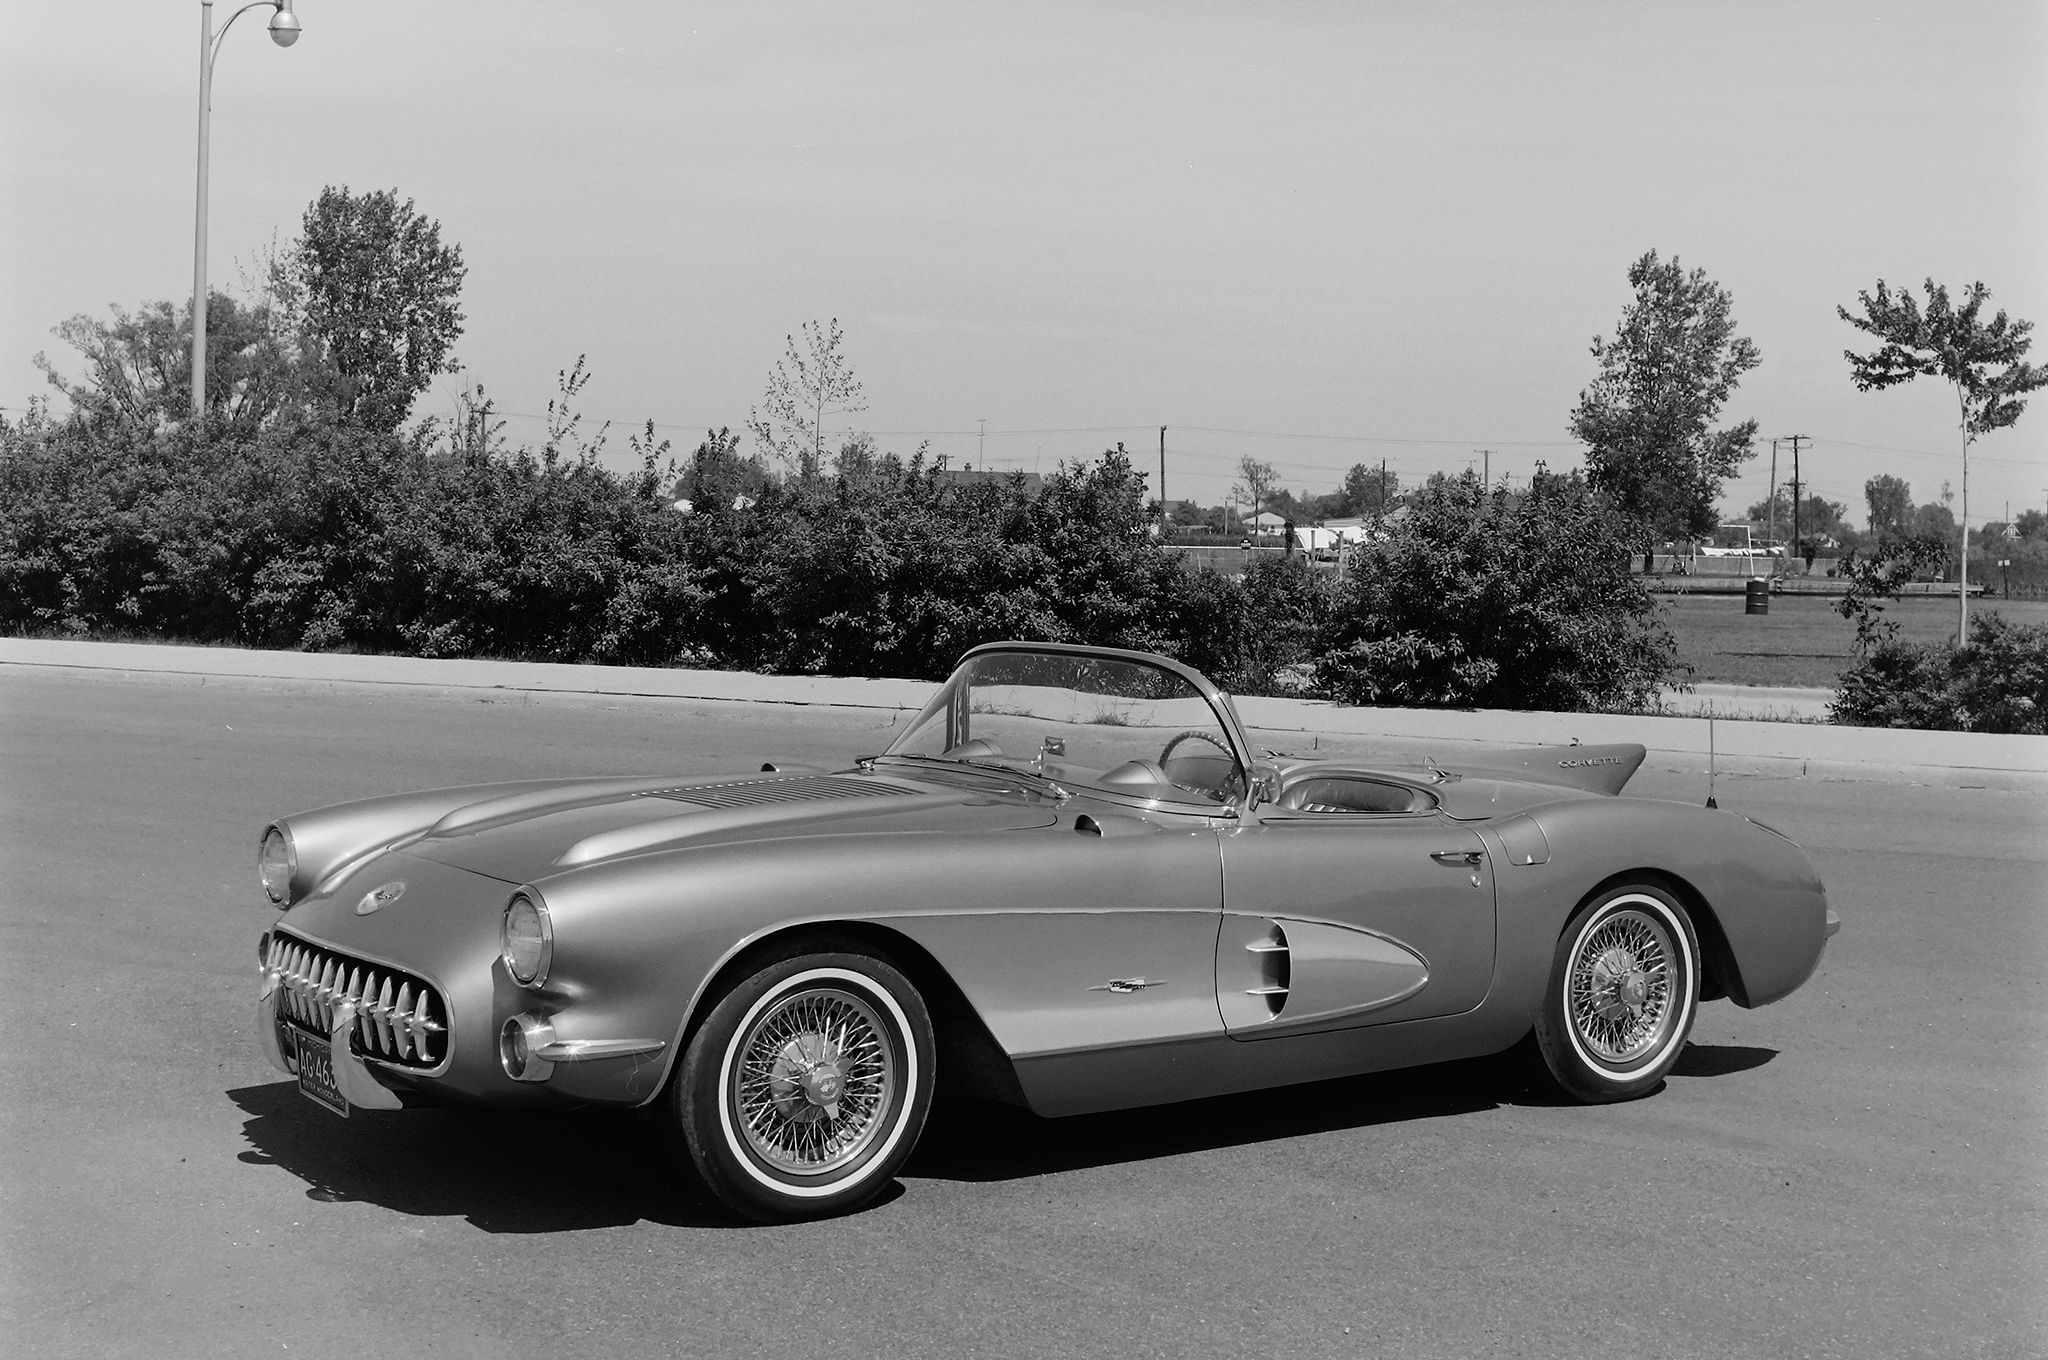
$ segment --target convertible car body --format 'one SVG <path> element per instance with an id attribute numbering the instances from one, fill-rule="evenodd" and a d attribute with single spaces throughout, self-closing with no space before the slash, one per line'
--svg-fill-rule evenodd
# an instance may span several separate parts
<path id="1" fill-rule="evenodd" d="M 286 817 L 266 828 L 259 857 L 264 889 L 283 913 L 262 938 L 258 1034 L 271 1061 L 336 1113 L 450 1099 L 506 1106 L 588 1103 L 658 1107 L 682 1157 L 733 1210 L 762 1220 L 847 1209 L 876 1194 L 912 1149 L 937 1084 L 1059 1115 L 1214 1095 L 1498 1052 L 1528 1037 L 1564 1091 L 1597 1102 L 1649 1092 L 1676 1060 L 1702 999 L 1755 1007 L 1783 997 L 1810 976 L 1837 922 L 1809 859 L 1785 836 L 1732 813 L 1616 795 L 1644 758 L 1640 745 L 1509 750 L 1459 767 L 1373 768 L 1254 750 L 1229 698 L 1190 668 L 1139 652 L 1002 642 L 974 650 L 886 751 L 838 771 L 777 767 L 716 779 L 613 778 L 472 787 L 387 797 Z"/>

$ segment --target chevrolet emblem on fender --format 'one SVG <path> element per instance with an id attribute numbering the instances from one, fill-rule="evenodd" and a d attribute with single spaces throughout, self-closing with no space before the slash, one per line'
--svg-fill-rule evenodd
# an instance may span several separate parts
<path id="1" fill-rule="evenodd" d="M 354 907 L 354 914 L 361 916 L 369 915 L 398 900 L 406 891 L 406 883 L 401 879 L 380 886 L 365 894 Z"/>
<path id="2" fill-rule="evenodd" d="M 1164 985 L 1163 980 L 1150 980 L 1142 977 L 1125 979 L 1114 979 L 1105 984 L 1090 987 L 1089 991 L 1106 991 L 1119 994 L 1128 994 L 1150 987 Z"/>

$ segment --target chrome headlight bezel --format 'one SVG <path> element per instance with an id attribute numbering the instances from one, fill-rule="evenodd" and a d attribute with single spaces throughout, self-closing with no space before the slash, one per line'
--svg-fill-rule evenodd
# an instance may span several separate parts
<path id="1" fill-rule="evenodd" d="M 532 888 L 522 888 L 509 899 L 501 921 L 501 959 L 509 976 L 522 987 L 537 989 L 545 985 L 551 967 L 554 938 L 551 916 L 543 898 Z"/>
<path id="2" fill-rule="evenodd" d="M 270 902 L 281 910 L 290 905 L 294 883 L 298 875 L 298 859 L 295 841 L 288 827 L 282 823 L 274 823 L 266 828 L 259 843 L 258 863 L 259 883 Z"/>

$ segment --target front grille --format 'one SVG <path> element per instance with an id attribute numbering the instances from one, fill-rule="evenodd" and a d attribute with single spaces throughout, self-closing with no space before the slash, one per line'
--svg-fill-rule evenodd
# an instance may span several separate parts
<path id="1" fill-rule="evenodd" d="M 425 1070 L 437 1066 L 447 1053 L 447 1009 L 437 990 L 424 981 L 395 969 L 369 964 L 279 933 L 273 935 L 263 969 L 278 981 L 279 1015 L 326 1035 L 332 1031 L 337 1009 L 350 1002 L 356 1006 L 353 1049 L 363 1056 Z"/>
<path id="2" fill-rule="evenodd" d="M 647 791 L 636 796 L 657 797 L 715 809 L 728 809 L 807 801 L 906 795 L 913 791 L 882 783 L 833 777 L 799 775 L 765 779 L 757 779 Z"/>

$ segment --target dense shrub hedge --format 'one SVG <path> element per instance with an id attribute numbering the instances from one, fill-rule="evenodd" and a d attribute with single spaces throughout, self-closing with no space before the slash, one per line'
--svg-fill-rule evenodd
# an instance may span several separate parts
<path id="1" fill-rule="evenodd" d="M 0 628 L 77 634 L 128 632 L 266 647 L 358 650 L 431 656 L 484 655 L 664 665 L 689 651 L 703 592 L 685 548 L 685 527 L 657 496 L 652 475 L 620 478 L 590 460 L 431 452 L 415 440 L 348 426 L 314 423 L 200 440 L 181 427 L 155 433 L 50 421 L 38 412 L 17 426 L 0 427 Z"/>
<path id="2" fill-rule="evenodd" d="M 1314 671 L 1320 687 L 1334 697 L 1360 704 L 1597 710 L 1639 709 L 1649 705 L 1677 666 L 1675 641 L 1658 619 L 1654 602 L 1620 549 L 1627 532 L 1576 473 L 1561 476 L 1539 469 L 1525 494 L 1515 496 L 1472 475 L 1434 479 L 1416 494 L 1398 532 L 1364 548 L 1332 609 Z"/>
<path id="3" fill-rule="evenodd" d="M 1971 615 L 1967 645 L 1959 648 L 1952 642 L 1923 646 L 1887 638 L 1869 647 L 1844 675 L 1829 714 L 1835 722 L 1854 725 L 2019 734 L 2048 734 L 2048 626 L 2015 624 L 1989 608 Z"/>
<path id="4" fill-rule="evenodd" d="M 250 430 L 215 423 L 204 440 L 182 427 L 49 417 L 40 409 L 0 430 L 0 629 L 18 633 L 147 635 L 252 646 L 939 678 L 968 646 L 1005 636 L 1088 642 L 1177 654 L 1237 692 L 1326 694 L 1353 702 L 1566 707 L 1640 706 L 1669 670 L 1672 650 L 1582 481 L 1544 475 L 1525 498 L 1484 491 L 1471 477 L 1430 487 L 1412 517 L 1341 583 L 1291 557 L 1260 560 L 1241 579 L 1187 569 L 1152 536 L 1143 480 L 1120 451 L 1049 475 L 1034 498 L 1022 483 L 958 483 L 919 458 L 870 457 L 843 475 L 784 483 L 683 515 L 671 507 L 653 453 L 626 475 L 608 470 L 558 422 L 545 450 L 506 452 L 487 439 L 395 434 L 310 417 Z"/>

